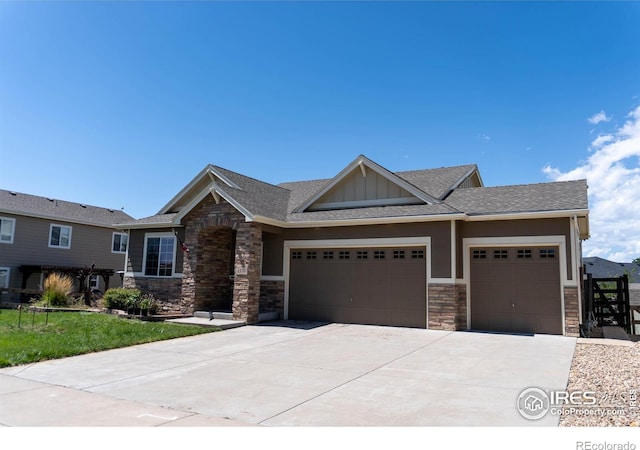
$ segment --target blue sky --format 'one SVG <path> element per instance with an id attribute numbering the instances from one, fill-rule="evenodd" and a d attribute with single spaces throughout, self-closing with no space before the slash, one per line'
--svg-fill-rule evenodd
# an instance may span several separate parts
<path id="1" fill-rule="evenodd" d="M 123 209 L 136 218 L 154 214 L 209 162 L 273 183 L 333 176 L 361 152 L 392 171 L 477 163 L 486 186 L 531 183 L 576 177 L 589 179 L 593 238 L 585 243 L 585 253 L 627 261 L 640 255 L 640 213 L 629 207 L 640 196 L 640 114 L 633 116 L 640 103 L 640 2 L 0 2 L 0 188 Z M 601 174 L 611 167 L 623 168 L 618 177 L 601 186 Z M 607 164 L 594 167 L 593 156 L 608 154 Z M 612 151 L 621 146 L 629 149 L 622 156 Z"/>

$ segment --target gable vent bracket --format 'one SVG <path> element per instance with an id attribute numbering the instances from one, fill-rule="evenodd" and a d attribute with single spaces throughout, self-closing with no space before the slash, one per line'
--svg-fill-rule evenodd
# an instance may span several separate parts
<path id="1" fill-rule="evenodd" d="M 361 170 L 363 178 L 366 178 L 366 169 L 364 164 L 362 160 L 360 160 L 358 164 Z"/>
<path id="2" fill-rule="evenodd" d="M 220 196 L 215 190 L 215 188 L 211 188 L 211 190 L 210 191 L 216 203 L 216 204 L 220 204 Z"/>

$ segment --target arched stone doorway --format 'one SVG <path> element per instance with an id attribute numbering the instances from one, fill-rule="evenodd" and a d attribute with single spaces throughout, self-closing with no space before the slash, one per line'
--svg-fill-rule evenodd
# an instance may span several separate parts
<path id="1" fill-rule="evenodd" d="M 216 227 L 210 226 L 199 231 L 197 239 L 196 262 L 194 277 L 195 289 L 194 304 L 195 310 L 232 312 L 233 292 L 234 282 L 233 278 L 235 258 L 236 236 L 236 230 L 229 227 Z"/>

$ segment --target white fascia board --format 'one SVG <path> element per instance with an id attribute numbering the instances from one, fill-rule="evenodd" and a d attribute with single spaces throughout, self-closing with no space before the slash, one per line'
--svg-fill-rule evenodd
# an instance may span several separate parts
<path id="1" fill-rule="evenodd" d="M 52 216 L 41 214 L 36 214 L 18 211 L 13 211 L 1 209 L 0 214 L 9 214 L 24 217 L 28 217 L 60 222 L 73 225 L 84 225 L 96 227 L 101 228 L 112 229 L 117 225 L 98 224 L 90 222 L 77 220 L 73 219 L 64 218 L 57 216 Z"/>
<path id="2" fill-rule="evenodd" d="M 157 214 L 165 214 L 176 203 L 191 189 L 204 177 L 209 175 L 207 175 L 212 166 L 208 165 L 203 169 L 186 185 L 167 203 L 159 210 Z"/>
<path id="3" fill-rule="evenodd" d="M 225 191 L 218 185 L 214 185 L 211 190 L 214 191 L 224 199 L 230 204 L 244 216 L 246 221 L 249 222 L 254 221 L 255 219 L 254 215 L 246 208 L 238 202 L 229 194 Z"/>
<path id="4" fill-rule="evenodd" d="M 220 172 L 214 167 L 213 166 L 209 166 L 209 172 L 222 181 L 223 183 L 232 188 L 240 190 L 244 190 L 243 189 L 227 177 Z"/>
<path id="5" fill-rule="evenodd" d="M 173 205 L 183 198 L 196 184 L 200 182 L 202 178 L 210 176 L 211 173 L 217 178 L 230 187 L 241 190 L 241 188 L 227 177 L 218 171 L 216 168 L 209 164 L 202 170 L 184 187 L 166 204 L 160 210 L 157 214 L 164 214 L 171 209 Z"/>
<path id="6" fill-rule="evenodd" d="M 209 186 L 200 192 L 186 205 L 180 211 L 180 212 L 175 215 L 171 223 L 175 225 L 179 224 L 182 218 L 185 216 L 203 200 L 209 195 L 210 195 L 214 187 Z"/>
<path id="7" fill-rule="evenodd" d="M 175 224 L 171 222 L 162 222 L 160 223 L 149 223 L 131 224 L 133 223 L 118 224 L 114 225 L 115 228 L 122 229 L 139 229 L 162 228 L 178 228 L 183 226 L 179 224 Z"/>
<path id="8" fill-rule="evenodd" d="M 257 222 L 284 228 L 304 228 L 325 227 L 348 226 L 386 224 L 427 222 L 436 221 L 465 220 L 466 216 L 460 213 L 454 213 L 450 214 L 443 214 L 433 215 L 389 217 L 377 218 L 353 219 L 333 220 L 294 222 L 289 222 L 281 221 L 262 216 L 254 216 L 253 220 Z"/>
<path id="9" fill-rule="evenodd" d="M 584 215 L 588 214 L 589 209 L 581 209 L 579 210 L 566 210 L 544 211 L 539 211 L 515 213 L 496 213 L 472 215 L 466 214 L 465 215 L 467 221 L 485 221 L 506 220 L 527 219 L 550 218 L 570 218 L 576 215 Z"/>
<path id="10" fill-rule="evenodd" d="M 471 169 L 466 172 L 458 181 L 454 183 L 448 191 L 445 197 L 459 186 L 463 182 L 469 177 L 473 174 L 476 173 L 480 182 L 480 187 L 484 187 L 484 184 L 482 180 L 479 172 L 477 168 L 478 167 L 474 165 Z"/>

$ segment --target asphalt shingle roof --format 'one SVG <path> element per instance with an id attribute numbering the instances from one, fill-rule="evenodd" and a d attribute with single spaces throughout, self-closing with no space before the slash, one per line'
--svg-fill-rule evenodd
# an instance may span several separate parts
<path id="1" fill-rule="evenodd" d="M 438 199 L 442 199 L 460 179 L 473 170 L 478 168 L 475 164 L 467 165 L 420 170 L 396 172 L 396 175 L 402 178 L 433 197 Z"/>
<path id="2" fill-rule="evenodd" d="M 571 181 L 533 184 L 493 187 L 471 188 L 457 189 L 447 198 L 446 203 L 460 211 L 471 215 L 545 211 L 574 210 L 588 209 L 586 180 Z"/>
<path id="3" fill-rule="evenodd" d="M 516 213 L 544 211 L 577 210 L 588 209 L 586 180 L 495 187 L 457 188 L 442 202 L 431 205 L 424 204 L 380 207 L 368 207 L 334 210 L 293 213 L 294 210 L 325 187 L 332 180 L 326 179 L 282 183 L 276 186 L 217 166 L 210 166 L 236 184 L 238 188 L 218 184 L 221 189 L 253 216 L 261 216 L 284 222 L 299 223 L 321 221 L 421 216 L 463 213 L 471 215 Z M 444 168 L 399 172 L 395 174 L 432 197 L 441 198 L 447 195 L 456 184 L 478 167 L 472 164 Z M 128 223 L 145 225 L 171 223 L 175 214 L 161 214 Z"/>
<path id="4" fill-rule="evenodd" d="M 615 262 L 598 257 L 584 257 L 583 262 L 586 273 L 592 274 L 594 278 L 616 278 L 626 274 L 629 276 L 630 282 L 640 282 L 640 264 L 630 262 L 628 263 L 621 263 Z"/>
<path id="5" fill-rule="evenodd" d="M 117 223 L 132 221 L 132 217 L 120 210 L 94 206 L 37 196 L 5 190 L 0 190 L 0 212 L 11 213 L 19 215 L 45 217 L 67 222 L 80 223 L 102 226 L 111 226 Z"/>

